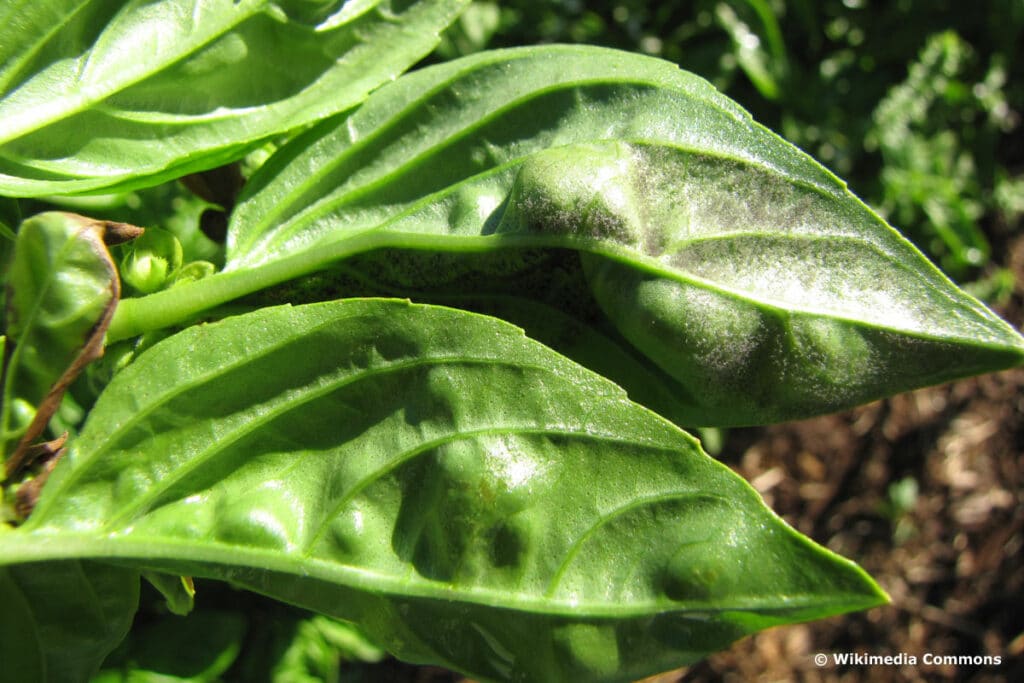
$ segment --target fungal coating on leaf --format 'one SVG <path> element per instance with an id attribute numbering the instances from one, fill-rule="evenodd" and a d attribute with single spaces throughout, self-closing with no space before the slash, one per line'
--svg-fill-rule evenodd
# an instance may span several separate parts
<path id="1" fill-rule="evenodd" d="M 629 146 L 623 143 L 599 145 L 575 145 L 550 149 L 533 155 L 522 164 L 510 194 L 508 206 L 497 231 L 501 233 L 546 233 L 596 241 L 611 241 L 624 245 L 634 245 L 639 241 L 641 224 L 636 193 L 637 179 L 634 156 Z"/>
<path id="2" fill-rule="evenodd" d="M 581 260 L 594 297 L 608 317 L 628 340 L 652 359 L 670 375 L 687 387 L 700 403 L 714 403 L 732 394 L 734 407 L 736 400 L 744 401 L 756 385 L 758 367 L 763 359 L 766 321 L 757 309 L 738 306 L 728 299 L 708 290 L 684 286 L 677 282 L 639 271 L 599 255 L 585 255 Z"/>
<path id="3" fill-rule="evenodd" d="M 972 367 L 956 344 L 939 339 L 918 338 L 833 317 L 795 311 L 782 311 L 712 288 L 647 273 L 599 255 L 585 254 L 580 258 L 595 299 L 620 333 L 681 385 L 694 404 L 688 418 L 695 424 L 749 424 L 784 420 L 794 415 L 810 415 L 864 403 L 891 392 L 890 385 L 912 386 L 925 377 L 936 383 L 948 377 L 948 368 Z M 978 353 L 978 371 L 990 360 Z"/>

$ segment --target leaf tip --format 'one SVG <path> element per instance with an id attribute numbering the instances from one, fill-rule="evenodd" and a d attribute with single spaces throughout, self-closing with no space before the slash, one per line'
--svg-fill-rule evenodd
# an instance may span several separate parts
<path id="1" fill-rule="evenodd" d="M 141 236 L 145 232 L 144 228 L 125 223 L 113 221 L 97 221 L 102 229 L 103 241 L 108 246 L 114 246 L 134 240 Z"/>

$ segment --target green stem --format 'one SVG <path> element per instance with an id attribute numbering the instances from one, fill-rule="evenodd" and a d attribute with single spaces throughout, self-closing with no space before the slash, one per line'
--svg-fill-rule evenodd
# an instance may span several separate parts
<path id="1" fill-rule="evenodd" d="M 258 278 L 258 271 L 238 271 L 216 274 L 198 281 L 191 282 L 139 298 L 128 298 L 120 301 L 107 332 L 106 341 L 110 343 L 174 325 L 194 317 L 206 310 L 254 291 L 260 287 L 252 281 Z"/>
<path id="2" fill-rule="evenodd" d="M 361 234 L 356 234 L 338 242 L 307 250 L 257 266 L 218 273 L 200 280 L 179 285 L 147 296 L 121 300 L 106 334 L 107 344 L 147 332 L 180 324 L 193 319 L 203 312 L 248 294 L 324 269 L 331 264 L 355 254 L 381 248 L 398 247 L 413 249 L 437 249 L 437 236 L 430 234 L 408 233 L 393 233 L 381 230 L 369 230 Z M 445 236 L 445 248 L 452 251 L 487 251 L 500 246 L 562 246 L 556 237 L 480 235 L 474 236 Z"/>
<path id="3" fill-rule="evenodd" d="M 204 311 L 265 288 L 320 270 L 337 259 L 371 247 L 373 240 L 357 238 L 337 244 L 334 249 L 326 248 L 315 258 L 304 252 L 255 267 L 218 273 L 200 280 L 183 284 L 139 298 L 129 298 L 120 301 L 107 333 L 107 344 L 143 333 L 176 325 L 194 318 Z"/>
<path id="4" fill-rule="evenodd" d="M 363 232 L 351 234 L 338 241 L 319 245 L 258 265 L 221 272 L 199 280 L 183 284 L 142 297 L 125 299 L 120 302 L 107 332 L 107 344 L 147 332 L 185 323 L 196 318 L 205 311 L 266 288 L 322 270 L 353 255 L 378 249 L 395 248 L 418 250 L 439 250 L 440 243 L 447 252 L 485 252 L 501 248 L 568 248 L 599 253 L 611 258 L 628 258 L 629 262 L 666 277 L 679 277 L 675 272 L 663 270 L 661 264 L 652 258 L 648 264 L 631 251 L 590 240 L 573 240 L 558 234 L 532 234 L 444 235 L 441 243 L 437 234 L 410 232 L 393 232 L 383 229 L 368 229 Z"/>

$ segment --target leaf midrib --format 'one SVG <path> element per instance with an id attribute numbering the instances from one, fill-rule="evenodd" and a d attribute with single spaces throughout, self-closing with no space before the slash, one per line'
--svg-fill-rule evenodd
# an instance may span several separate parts
<path id="1" fill-rule="evenodd" d="M 473 241 L 481 244 L 473 250 L 489 251 L 506 246 L 565 248 L 600 254 L 631 266 L 639 266 L 651 274 L 744 301 L 782 315 L 796 313 L 830 319 L 879 330 L 896 331 L 925 340 L 946 341 L 961 339 L 979 343 L 975 337 L 951 337 L 947 334 L 931 334 L 924 330 L 895 328 L 832 310 L 793 305 L 760 296 L 755 292 L 737 289 L 684 270 L 668 267 L 658 258 L 619 244 L 560 235 L 515 234 L 501 235 L 460 235 L 394 231 L 388 227 L 413 214 L 440 194 L 447 192 L 457 185 L 425 198 L 378 225 L 352 228 L 342 238 L 320 241 L 288 255 L 289 261 L 310 253 L 323 252 L 322 261 L 307 272 L 325 271 L 333 262 L 358 254 L 381 248 L 405 248 L 420 251 L 465 251 Z M 818 235 L 791 233 L 772 237 L 818 241 L 842 240 L 856 242 L 882 256 L 886 262 L 906 272 L 913 272 L 908 265 L 870 240 L 856 234 L 840 235 Z M 733 239 L 753 234 L 740 231 L 688 240 L 687 243 Z M 963 307 L 952 295 L 928 281 L 928 290 L 939 293 L 958 309 Z M 505 172 L 506 167 L 521 162 L 517 160 L 490 170 L 487 174 Z M 971 312 L 991 321 L 986 310 L 972 306 Z M 259 266 L 243 266 L 232 273 L 254 271 Z M 354 249 L 346 250 L 345 244 L 359 245 Z M 435 241 L 445 245 L 447 249 L 438 248 Z M 938 272 L 932 268 L 931 276 Z"/>
<path id="2" fill-rule="evenodd" d="M 872 606 L 879 603 L 862 594 L 829 592 L 821 594 L 773 595 L 761 600 L 749 599 L 737 604 L 709 604 L 693 601 L 634 601 L 625 606 L 621 603 L 575 602 L 571 600 L 550 600 L 536 594 L 511 593 L 506 587 L 496 590 L 478 587 L 454 587 L 449 583 L 420 577 L 419 581 L 321 559 L 297 560 L 274 549 L 255 548 L 224 543 L 162 537 L 140 538 L 117 533 L 102 535 L 44 529 L 30 533 L 19 529 L 0 538 L 0 565 L 63 559 L 122 560 L 134 567 L 188 574 L 222 580 L 232 580 L 232 568 L 244 567 L 259 571 L 311 578 L 361 592 L 382 593 L 398 599 L 419 598 L 459 602 L 488 607 L 498 607 L 555 617 L 629 618 L 671 613 L 765 612 L 776 615 L 781 609 L 800 610 L 810 608 L 825 609 L 853 604 Z M 48 537 L 60 542 L 47 542 Z"/>

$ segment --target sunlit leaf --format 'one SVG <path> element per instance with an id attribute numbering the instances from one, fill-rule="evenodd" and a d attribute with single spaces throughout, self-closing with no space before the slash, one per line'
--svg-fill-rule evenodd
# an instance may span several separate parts
<path id="1" fill-rule="evenodd" d="M 18 196 L 88 192 L 150 185 L 235 160 L 270 136 L 295 129 L 358 104 L 372 90 L 396 76 L 433 49 L 441 32 L 469 0 L 392 0 L 307 2 L 303 0 L 63 0 L 28 2 L 22 0 L 0 4 L 0 24 L 8 28 L 0 48 L 0 193 Z"/>
<path id="2" fill-rule="evenodd" d="M 399 301 L 371 299 L 271 308 L 186 330 L 154 346 L 112 380 L 25 526 L 0 536 L 0 563 L 89 556 L 179 574 L 216 578 L 359 624 L 375 642 L 405 659 L 434 662 L 491 680 L 629 680 L 693 661 L 754 630 L 874 606 L 885 597 L 861 570 L 796 533 L 768 510 L 750 487 L 672 424 L 628 400 L 620 389 L 493 318 Z"/>
<path id="3" fill-rule="evenodd" d="M 254 176 L 232 219 L 225 272 L 175 294 L 125 302 L 110 333 L 117 338 L 178 322 L 202 308 L 325 269 L 342 270 L 363 283 L 362 290 L 446 303 L 452 295 L 487 300 L 480 310 L 526 310 L 513 320 L 539 338 L 552 338 L 549 318 L 527 304 L 504 304 L 511 297 L 555 307 L 620 349 L 589 363 L 640 398 L 654 380 L 681 405 L 651 404 L 686 425 L 758 424 L 834 411 L 908 389 L 1018 364 L 1024 357 L 1024 339 L 976 300 L 963 293 L 823 167 L 761 126 L 705 82 L 660 60 L 595 48 L 561 46 L 486 53 L 409 74 L 375 94 L 351 117 L 321 125 L 282 149 Z M 345 296 L 352 291 L 342 287 L 311 293 L 324 299 Z M 572 296 L 551 296 L 554 281 L 571 283 Z M 634 373 L 635 362 L 647 363 L 649 372 Z"/>

